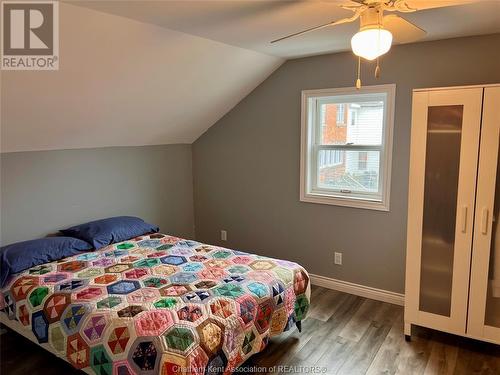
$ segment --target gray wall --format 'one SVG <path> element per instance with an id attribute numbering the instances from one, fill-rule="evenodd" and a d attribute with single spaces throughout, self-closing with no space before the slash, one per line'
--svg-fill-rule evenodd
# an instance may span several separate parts
<path id="1" fill-rule="evenodd" d="M 291 259 L 300 262 L 312 273 L 397 292 L 404 291 L 404 272 L 411 109 L 411 90 L 415 88 L 500 82 L 500 34 L 396 46 L 381 61 L 383 74 L 379 80 L 373 78 L 373 64 L 364 66 L 362 73 L 364 85 L 397 83 L 391 195 L 391 211 L 384 212 L 299 202 L 300 90 L 354 86 L 356 61 L 351 52 L 292 60 L 287 62 L 194 143 L 193 154 L 196 237 L 200 240 L 276 257 Z M 333 251 L 343 251 L 343 266 L 334 266 Z M 220 228 L 228 230 L 228 242 L 221 243 L 219 235 Z"/>
<path id="2" fill-rule="evenodd" d="M 193 192 L 191 145 L 169 145 L 164 146 L 124 147 L 52 151 L 7 153 L 1 154 L 1 244 L 5 244 L 44 236 L 59 229 L 90 220 L 118 215 L 138 216 L 159 226 L 162 232 L 193 238 Z"/>

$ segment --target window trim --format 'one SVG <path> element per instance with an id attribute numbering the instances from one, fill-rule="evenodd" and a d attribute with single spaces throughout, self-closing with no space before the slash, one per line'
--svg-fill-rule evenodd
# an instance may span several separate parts
<path id="1" fill-rule="evenodd" d="M 393 143 L 395 99 L 396 84 L 385 84 L 381 85 L 365 86 L 360 89 L 354 87 L 310 90 L 303 90 L 301 94 L 301 149 L 300 172 L 300 201 L 304 202 L 333 205 L 384 211 L 389 211 L 390 203 L 391 178 Z M 374 149 L 382 149 L 381 158 L 379 183 L 381 183 L 382 194 L 377 196 L 356 194 L 356 196 L 350 196 L 339 194 L 332 194 L 330 190 L 311 189 L 312 174 L 309 170 L 310 160 L 315 158 L 312 148 L 316 146 L 311 144 L 312 133 L 316 127 L 307 125 L 316 122 L 315 116 L 318 111 L 309 111 L 309 99 L 316 99 L 316 104 L 322 101 L 321 97 L 341 95 L 371 94 L 382 93 L 387 94 L 385 113 L 385 125 L 383 131 L 382 146 L 356 146 L 356 151 L 363 147 Z M 332 149 L 349 149 L 350 145 L 332 145 Z M 321 149 L 330 147 L 322 144 Z"/>

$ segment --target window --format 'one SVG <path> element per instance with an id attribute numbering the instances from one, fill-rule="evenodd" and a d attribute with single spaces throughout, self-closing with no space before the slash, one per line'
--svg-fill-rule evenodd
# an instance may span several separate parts
<path id="1" fill-rule="evenodd" d="M 343 162 L 343 158 L 344 156 L 343 151 L 339 150 L 325 150 L 319 154 L 319 168 L 334 167 L 332 166 L 341 165 Z"/>
<path id="2" fill-rule="evenodd" d="M 369 153 L 365 151 L 363 152 L 359 152 L 358 155 L 358 169 L 361 170 L 366 170 L 367 168 L 368 154 Z"/>
<path id="3" fill-rule="evenodd" d="M 351 126 L 355 126 L 357 122 L 357 111 L 355 109 L 351 109 L 350 112 L 350 124 Z"/>
<path id="4" fill-rule="evenodd" d="M 344 125 L 345 123 L 345 105 L 343 104 L 337 104 L 336 107 L 337 111 L 336 112 L 336 121 L 337 125 Z"/>
<path id="5" fill-rule="evenodd" d="M 382 210 L 387 211 L 389 207 L 390 177 L 394 107 L 395 85 L 364 86 L 360 91 L 354 88 L 315 90 L 306 90 L 302 92 L 301 186 L 301 201 Z M 337 126 L 341 119 L 347 126 Z"/>

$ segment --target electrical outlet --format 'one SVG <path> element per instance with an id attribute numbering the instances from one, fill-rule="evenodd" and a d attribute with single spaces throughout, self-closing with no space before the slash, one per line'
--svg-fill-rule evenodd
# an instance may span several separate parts
<path id="1" fill-rule="evenodd" d="M 335 252 L 334 255 L 334 263 L 337 265 L 342 265 L 342 253 L 338 252 Z"/>
<path id="2" fill-rule="evenodd" d="M 220 232 L 222 242 L 223 241 L 227 241 L 227 232 L 226 230 L 221 230 Z"/>

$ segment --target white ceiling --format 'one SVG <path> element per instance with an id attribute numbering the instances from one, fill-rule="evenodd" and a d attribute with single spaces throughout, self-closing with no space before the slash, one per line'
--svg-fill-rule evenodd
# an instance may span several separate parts
<path id="1" fill-rule="evenodd" d="M 73 2 L 79 5 L 157 25 L 271 55 L 287 58 L 291 58 L 346 50 L 350 48 L 350 39 L 359 26 L 358 22 L 324 29 L 272 45 L 268 42 L 279 37 L 334 20 L 350 16 L 351 12 L 340 8 L 338 4 L 345 4 L 347 0 L 307 0 L 293 1 L 279 0 L 185 1 L 88 0 Z M 432 40 L 500 32 L 500 0 L 480 0 L 472 4 L 435 9 L 430 9 L 404 15 L 407 19 L 429 32 L 424 40 Z"/>
<path id="2" fill-rule="evenodd" d="M 82 7 L 60 3 L 60 69 L 56 71 L 1 71 L 1 151 L 4 152 L 182 143 L 191 143 L 271 74 L 284 61 L 279 58 L 214 41 Z"/>

